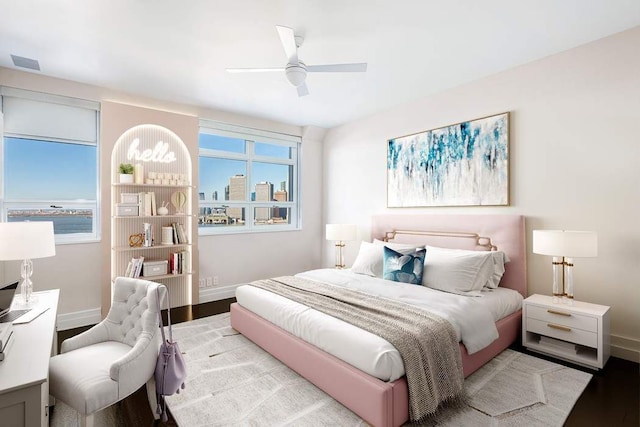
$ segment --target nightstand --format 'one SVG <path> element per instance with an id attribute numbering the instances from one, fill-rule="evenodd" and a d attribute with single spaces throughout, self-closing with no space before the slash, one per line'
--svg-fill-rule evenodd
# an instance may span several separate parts
<path id="1" fill-rule="evenodd" d="M 523 300 L 523 316 L 522 327 L 523 345 L 531 350 L 594 369 L 602 369 L 610 356 L 609 315 L 610 307 L 606 306 L 576 301 L 571 305 L 559 303 L 553 303 L 553 297 L 535 294 Z"/>

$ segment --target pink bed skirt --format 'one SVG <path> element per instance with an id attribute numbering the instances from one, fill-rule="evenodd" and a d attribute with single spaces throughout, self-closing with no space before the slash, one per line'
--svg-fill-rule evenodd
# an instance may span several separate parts
<path id="1" fill-rule="evenodd" d="M 407 382 L 404 377 L 392 382 L 384 382 L 361 371 L 341 360 L 296 337 L 234 302 L 231 306 L 231 326 L 305 378 L 340 402 L 373 426 L 399 426 L 409 420 Z M 468 376 L 515 341 L 520 330 L 521 310 L 497 322 L 500 337 L 488 347 L 472 355 L 468 354 L 461 344 L 461 349 L 464 377 Z"/>

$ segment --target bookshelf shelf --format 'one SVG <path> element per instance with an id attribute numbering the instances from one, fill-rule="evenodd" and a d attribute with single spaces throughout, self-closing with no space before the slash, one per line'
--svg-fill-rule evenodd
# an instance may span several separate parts
<path id="1" fill-rule="evenodd" d="M 179 278 L 183 278 L 189 276 L 190 276 L 194 273 L 191 272 L 186 272 L 188 273 L 176 274 L 170 274 L 154 276 L 146 277 L 140 277 L 143 279 L 152 281 L 168 279 Z M 111 279 L 115 280 L 115 277 Z"/>
<path id="2" fill-rule="evenodd" d="M 140 247 L 121 246 L 113 247 L 112 249 L 117 252 L 122 252 L 145 251 L 154 251 L 162 249 L 174 250 L 180 248 L 191 247 L 191 244 L 174 244 L 172 245 L 154 245 L 150 247 L 138 246 Z"/>
<path id="3" fill-rule="evenodd" d="M 163 219 L 161 218 L 168 219 L 194 218 L 194 215 L 149 215 L 151 216 L 145 215 L 116 215 L 112 217 L 115 219 Z"/>

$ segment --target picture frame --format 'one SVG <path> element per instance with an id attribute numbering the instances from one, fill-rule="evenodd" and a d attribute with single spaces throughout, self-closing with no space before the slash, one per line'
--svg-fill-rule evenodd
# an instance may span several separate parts
<path id="1" fill-rule="evenodd" d="M 454 124 L 418 133 L 390 139 L 387 144 L 387 208 L 403 207 L 485 206 L 509 206 L 509 111 L 498 114 Z"/>

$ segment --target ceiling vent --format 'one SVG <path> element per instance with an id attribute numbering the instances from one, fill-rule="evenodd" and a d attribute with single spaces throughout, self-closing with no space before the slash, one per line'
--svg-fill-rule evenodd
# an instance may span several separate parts
<path id="1" fill-rule="evenodd" d="M 36 59 L 31 59 L 15 55 L 11 55 L 12 61 L 15 66 L 32 70 L 40 71 L 39 63 Z"/>

